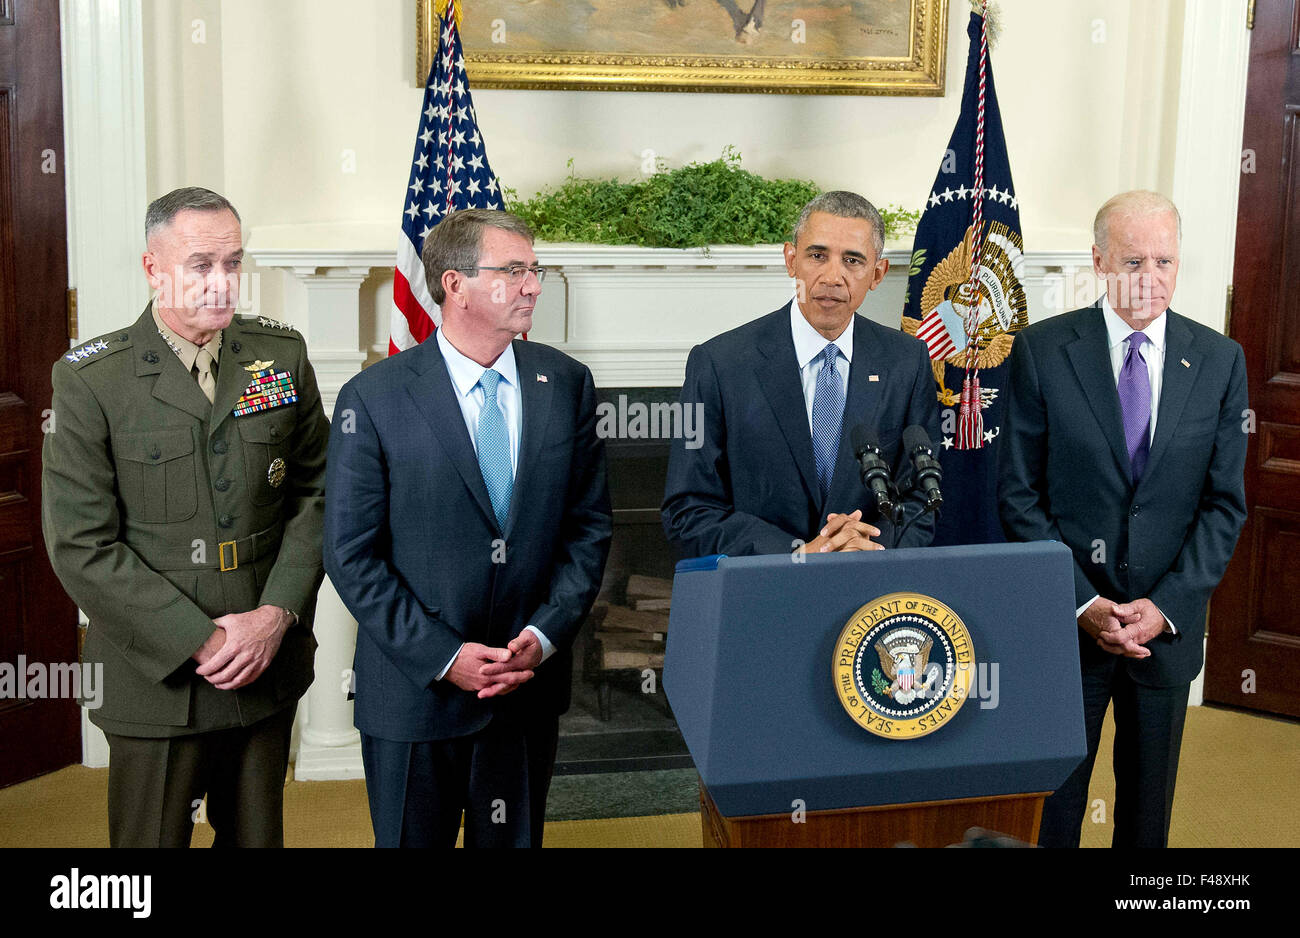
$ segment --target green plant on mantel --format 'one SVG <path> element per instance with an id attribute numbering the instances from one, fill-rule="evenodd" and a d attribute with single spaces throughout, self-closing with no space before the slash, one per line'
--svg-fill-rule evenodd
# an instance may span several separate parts
<path id="1" fill-rule="evenodd" d="M 540 241 L 633 245 L 661 248 L 697 248 L 723 244 L 755 245 L 785 242 L 802 206 L 822 191 L 812 182 L 793 180 L 769 180 L 742 169 L 740 152 L 729 145 L 717 161 L 694 163 L 627 184 L 616 179 L 590 179 L 577 177 L 569 160 L 570 177 L 557 188 L 547 188 L 530 200 L 518 200 L 516 190 L 504 189 L 507 209 L 527 221 Z M 914 232 L 920 213 L 892 206 L 881 209 L 888 240 Z"/>

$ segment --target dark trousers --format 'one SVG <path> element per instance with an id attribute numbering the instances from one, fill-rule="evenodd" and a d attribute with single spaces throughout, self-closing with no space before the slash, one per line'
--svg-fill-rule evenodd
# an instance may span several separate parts
<path id="1" fill-rule="evenodd" d="M 283 793 L 296 706 L 291 706 L 253 725 L 171 738 L 139 738 L 106 734 L 110 749 L 108 806 L 111 847 L 189 847 L 201 800 L 207 795 L 206 820 L 214 828 L 216 847 L 283 847 Z"/>
<path id="2" fill-rule="evenodd" d="M 558 737 L 558 718 L 552 717 L 516 724 L 497 716 L 486 728 L 468 737 L 434 742 L 397 742 L 362 734 L 362 749 L 370 809 L 377 847 L 454 847 L 464 814 L 464 847 L 541 847 L 547 796 L 555 763 Z"/>
<path id="3" fill-rule="evenodd" d="M 1187 708 L 1188 684 L 1161 689 L 1138 684 L 1131 679 L 1123 658 L 1110 656 L 1104 662 L 1083 664 L 1082 680 L 1087 756 L 1063 785 L 1045 801 L 1039 839 L 1040 846 L 1078 847 L 1087 805 L 1088 787 L 1099 745 L 1108 704 L 1114 700 L 1115 734 L 1113 756 L 1116 794 L 1112 812 L 1114 827 L 1111 847 L 1167 847 L 1181 741 Z"/>

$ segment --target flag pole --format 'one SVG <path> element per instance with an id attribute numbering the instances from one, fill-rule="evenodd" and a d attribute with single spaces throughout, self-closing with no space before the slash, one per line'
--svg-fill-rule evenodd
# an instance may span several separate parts
<path id="1" fill-rule="evenodd" d="M 981 449 L 984 443 L 978 352 L 978 330 L 980 307 L 980 274 L 983 250 L 984 154 L 986 100 L 988 32 L 987 0 L 981 0 L 979 13 L 982 21 L 980 55 L 974 178 L 973 217 L 971 232 L 971 270 L 967 290 L 967 308 L 965 322 L 967 340 L 965 368 L 956 445 L 958 449 Z"/>

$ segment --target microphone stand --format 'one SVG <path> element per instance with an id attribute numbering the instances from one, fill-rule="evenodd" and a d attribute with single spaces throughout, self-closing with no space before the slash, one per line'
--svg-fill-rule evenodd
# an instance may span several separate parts
<path id="1" fill-rule="evenodd" d="M 939 516 L 942 500 L 936 503 L 928 503 L 909 521 L 898 531 L 895 539 L 896 543 L 901 540 L 906 531 L 921 518 L 928 514 Z M 902 521 L 903 511 L 902 500 L 906 498 L 918 490 L 918 486 L 914 483 L 909 485 L 906 489 L 900 492 L 895 502 L 896 509 L 894 513 L 897 519 L 894 523 L 896 527 Z M 898 491 L 891 483 L 891 492 Z"/>

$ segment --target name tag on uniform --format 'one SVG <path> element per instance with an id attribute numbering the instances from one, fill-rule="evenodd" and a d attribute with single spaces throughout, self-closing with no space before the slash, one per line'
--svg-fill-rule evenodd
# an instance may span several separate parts
<path id="1" fill-rule="evenodd" d="M 233 412 L 233 416 L 237 418 L 291 404 L 298 402 L 298 394 L 291 375 L 288 371 L 276 371 L 274 362 L 263 362 L 259 361 L 245 367 L 253 376 L 252 381 L 240 398 Z"/>

